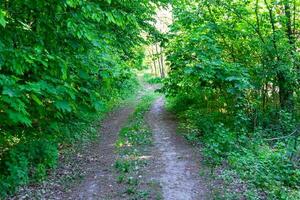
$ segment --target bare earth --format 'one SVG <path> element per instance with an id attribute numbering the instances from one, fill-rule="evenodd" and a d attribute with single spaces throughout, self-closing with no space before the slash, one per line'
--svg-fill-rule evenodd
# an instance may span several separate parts
<path id="1" fill-rule="evenodd" d="M 199 174 L 200 161 L 199 152 L 184 140 L 184 138 L 176 134 L 176 123 L 173 116 L 164 109 L 164 98 L 160 97 L 154 103 L 150 111 L 146 116 L 146 120 L 153 132 L 154 140 L 154 146 L 152 149 L 152 160 L 149 167 L 146 170 L 145 175 L 146 182 L 158 182 L 161 190 L 161 195 L 164 200 L 203 200 L 210 199 L 209 191 L 204 179 Z M 95 162 L 90 163 L 87 168 L 88 174 L 80 184 L 74 187 L 58 199 L 66 199 L 91 200 L 95 199 L 110 200 L 120 200 L 125 198 L 122 194 L 124 191 L 121 184 L 116 183 L 116 179 L 113 165 L 115 161 L 116 157 L 114 150 L 114 144 L 117 138 L 118 133 L 127 120 L 129 115 L 133 112 L 133 107 L 126 107 L 116 111 L 103 122 L 102 135 L 101 142 L 90 151 L 94 158 Z"/>
<path id="2" fill-rule="evenodd" d="M 186 142 L 184 138 L 176 134 L 176 123 L 173 116 L 165 110 L 163 97 L 159 97 L 154 103 L 150 111 L 146 116 L 146 120 L 153 132 L 154 138 L 154 146 L 152 149 L 152 161 L 150 165 L 149 171 L 145 172 L 146 176 L 147 182 L 159 182 L 161 190 L 163 200 L 203 200 L 210 199 L 209 191 L 204 179 L 199 174 L 200 161 L 199 154 L 191 145 Z M 129 115 L 133 112 L 133 108 L 124 108 L 114 113 L 104 121 L 102 131 L 103 136 L 100 143 L 92 153 L 99 158 L 90 166 L 89 175 L 77 186 L 72 189 L 66 194 L 61 197 L 64 199 L 70 199 L 91 200 L 95 199 L 112 200 L 120 200 L 125 198 L 122 194 L 123 191 L 122 186 L 116 183 L 113 166 L 116 156 L 114 150 L 114 144 L 117 138 L 118 133 L 126 121 Z"/>
<path id="3" fill-rule="evenodd" d="M 104 121 L 102 126 L 101 133 L 102 135 L 100 139 L 102 141 L 96 146 L 94 146 L 90 153 L 94 155 L 94 162 L 88 166 L 88 174 L 86 178 L 82 182 L 82 183 L 74 187 L 67 193 L 62 196 L 61 199 L 76 199 L 80 200 L 107 199 L 118 199 L 119 193 L 121 190 L 116 182 L 113 171 L 114 169 L 113 165 L 115 161 L 116 157 L 114 150 L 115 148 L 114 144 L 115 144 L 119 131 L 126 122 L 130 114 L 133 112 L 134 108 L 130 106 L 128 106 L 115 111 Z"/>
<path id="4" fill-rule="evenodd" d="M 165 110 L 163 97 L 157 99 L 147 117 L 148 122 L 153 131 L 155 143 L 155 149 L 153 153 L 155 156 L 157 166 L 153 173 L 153 178 L 158 179 L 162 188 L 162 195 L 164 200 L 202 200 L 209 199 L 209 192 L 204 179 L 199 174 L 200 160 L 199 153 L 186 142 L 185 139 L 180 136 L 176 135 L 176 124 L 172 115 Z"/>

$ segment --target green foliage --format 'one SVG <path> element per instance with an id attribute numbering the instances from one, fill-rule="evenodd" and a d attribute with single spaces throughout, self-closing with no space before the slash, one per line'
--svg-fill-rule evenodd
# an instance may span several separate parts
<path id="1" fill-rule="evenodd" d="M 297 50 L 299 43 L 296 33 L 300 26 L 299 20 L 296 16 L 299 11 L 299 2 L 282 0 L 278 1 L 253 0 L 247 1 L 212 1 L 208 0 L 192 1 L 177 0 L 173 4 L 174 22 L 171 26 L 171 31 L 166 37 L 167 59 L 171 65 L 169 75 L 164 81 L 164 85 L 161 91 L 169 97 L 169 106 L 183 121 L 182 128 L 188 132 L 184 135 L 190 140 L 203 143 L 205 156 L 211 165 L 218 165 L 228 162 L 231 169 L 235 171 L 246 183 L 252 184 L 269 199 L 288 199 L 298 195 L 300 183 L 296 181 L 299 171 L 299 130 L 299 80 L 299 57 Z"/>
<path id="2" fill-rule="evenodd" d="M 237 143 L 237 137 L 236 133 L 231 131 L 228 129 L 224 128 L 224 124 L 220 124 L 216 126 L 214 131 L 209 134 L 206 134 L 204 140 L 206 147 L 204 153 L 209 161 L 213 163 L 218 163 L 220 164 L 223 159 L 228 157 L 229 153 L 235 150 Z"/>
<path id="3" fill-rule="evenodd" d="M 58 149 L 56 144 L 47 139 L 41 139 L 29 141 L 25 143 L 19 143 L 13 147 L 2 156 L 0 168 L 2 173 L 0 177 L 1 186 L 1 195 L 5 195 L 7 191 L 13 191 L 19 185 L 23 185 L 29 183 L 31 177 L 35 177 L 36 180 L 42 180 L 46 175 L 46 169 L 55 168 L 57 164 L 58 154 Z"/>
<path id="4" fill-rule="evenodd" d="M 55 167 L 58 154 L 58 145 L 62 146 L 66 143 L 73 142 L 87 135 L 86 131 L 81 132 L 91 120 L 91 116 L 104 112 L 112 103 L 130 93 L 137 83 L 132 69 L 140 68 L 144 56 L 142 47 L 146 42 L 141 33 L 146 33 L 152 38 L 155 30 L 152 24 L 152 17 L 157 7 L 165 4 L 167 1 L 154 0 L 136 1 L 111 1 L 55 0 L 46 1 L 26 0 L 17 0 L 15 1 L 0 1 L 0 108 L 0 148 L 1 184 L 0 189 L 2 197 L 13 190 L 18 186 L 28 183 L 33 179 L 40 180 L 46 175 L 49 168 Z"/>
<path id="5" fill-rule="evenodd" d="M 272 149 L 266 145 L 255 145 L 251 147 L 253 149 L 246 149 L 241 153 L 234 153 L 230 156 L 229 161 L 230 165 L 234 167 L 238 171 L 240 176 L 245 179 L 255 184 L 258 188 L 262 188 L 267 194 L 270 199 L 290 199 L 288 198 L 296 199 L 300 198 L 299 194 L 295 196 L 298 189 L 299 183 L 300 170 L 295 168 L 286 153 L 287 152 L 283 144 L 281 147 L 279 143 L 277 149 Z"/>
<path id="6" fill-rule="evenodd" d="M 298 167 L 298 161 L 291 159 L 292 154 L 299 156 L 299 147 L 295 147 L 295 137 L 288 137 L 268 143 L 266 139 L 277 136 L 290 128 L 294 128 L 296 124 L 289 114 L 284 111 L 280 112 L 279 120 L 279 124 L 274 125 L 273 129 L 259 129 L 252 134 L 248 130 L 241 127 L 228 128 L 222 123 L 218 123 L 221 121 L 226 122 L 225 118 L 222 119 L 219 115 L 214 113 L 204 114 L 205 110 L 197 109 L 202 106 L 194 103 L 188 108 L 186 107 L 182 108 L 182 104 L 187 103 L 182 101 L 182 96 L 175 98 L 169 98 L 168 103 L 168 108 L 177 113 L 181 120 L 180 130 L 188 140 L 194 143 L 201 143 L 203 147 L 203 153 L 206 163 L 212 167 L 219 166 L 224 164 L 236 174 L 234 177 L 227 177 L 231 175 L 223 174 L 227 172 L 225 171 L 219 176 L 233 179 L 240 178 L 252 187 L 253 191 L 249 189 L 243 192 L 241 196 L 251 199 L 250 195 L 261 196 L 263 192 L 269 199 L 296 199 L 300 198 L 298 191 L 300 183 L 299 175 L 300 171 Z M 240 116 L 235 120 L 243 120 Z"/>
<path id="7" fill-rule="evenodd" d="M 151 74 L 145 73 L 144 75 L 144 79 L 147 83 L 152 84 L 158 84 L 162 83 L 162 78 L 158 77 L 155 77 Z"/>

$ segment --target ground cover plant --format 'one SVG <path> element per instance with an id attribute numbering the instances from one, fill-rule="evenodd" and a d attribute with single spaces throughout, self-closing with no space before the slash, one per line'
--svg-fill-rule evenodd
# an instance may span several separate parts
<path id="1" fill-rule="evenodd" d="M 167 59 L 170 65 L 169 77 L 164 81 L 164 86 L 162 90 L 169 98 L 170 107 L 179 115 L 187 132 L 186 137 L 190 140 L 203 142 L 204 148 L 204 155 L 212 166 L 226 165 L 233 169 L 240 178 L 255 188 L 257 195 L 242 194 L 249 198 L 284 199 L 299 199 L 299 173 L 299 76 L 299 41 L 297 36 L 299 28 L 299 1 L 289 1 L 254 0 L 246 1 L 202 1 L 177 1 L 173 7 L 174 22 L 165 44 L 167 48 Z"/>
<path id="2" fill-rule="evenodd" d="M 147 189 L 141 187 L 141 180 L 145 178 L 142 169 L 146 167 L 149 162 L 145 158 L 149 157 L 149 152 L 151 145 L 152 147 L 153 139 L 152 133 L 144 119 L 145 115 L 149 110 L 156 96 L 153 92 L 149 92 L 151 93 L 142 97 L 135 110 L 125 127 L 121 128 L 118 139 L 116 143 L 116 148 L 119 154 L 117 159 L 115 163 L 115 167 L 118 175 L 117 178 L 118 183 L 125 185 L 125 189 L 124 193 L 128 195 L 132 199 L 148 199 L 148 195 L 152 192 Z M 159 198 L 159 193 L 157 193 L 157 198 Z"/>

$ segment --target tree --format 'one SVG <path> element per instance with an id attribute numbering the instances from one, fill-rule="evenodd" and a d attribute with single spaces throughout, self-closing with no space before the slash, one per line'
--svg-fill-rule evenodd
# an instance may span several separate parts
<path id="1" fill-rule="evenodd" d="M 57 144 L 65 142 L 67 136 L 72 133 L 70 124 L 83 120 L 83 116 L 104 110 L 108 102 L 119 97 L 134 84 L 132 68 L 137 68 L 143 56 L 137 49 L 146 42 L 141 33 L 146 31 L 150 37 L 156 29 L 151 24 L 157 7 L 163 5 L 168 1 L 160 0 L 146 0 L 140 1 L 118 0 L 114 1 L 53 0 L 46 1 L 30 0 L 6 0 L 0 2 L 0 119 L 1 123 L 0 128 L 0 194 L 4 195 L 21 184 L 27 183 L 31 177 L 30 172 L 35 170 L 37 166 L 44 169 L 54 166 L 57 159 Z M 38 155 L 33 153 L 38 151 L 45 152 Z"/>

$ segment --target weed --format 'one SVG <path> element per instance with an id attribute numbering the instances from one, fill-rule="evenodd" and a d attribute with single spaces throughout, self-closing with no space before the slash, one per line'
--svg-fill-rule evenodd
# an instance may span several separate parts
<path id="1" fill-rule="evenodd" d="M 126 188 L 126 194 L 130 196 L 131 199 L 144 199 L 148 197 L 148 192 L 139 189 L 140 180 L 138 174 L 147 163 L 147 161 L 141 159 L 140 157 L 145 154 L 145 149 L 152 144 L 152 134 L 148 127 L 144 121 L 145 113 L 149 110 L 153 100 L 154 100 L 155 96 L 154 94 L 150 94 L 142 97 L 141 102 L 137 106 L 135 111 L 130 118 L 126 126 L 121 129 L 118 139 L 116 143 L 116 147 L 120 157 L 116 160 L 115 164 L 118 174 L 117 181 L 124 184 Z"/>

